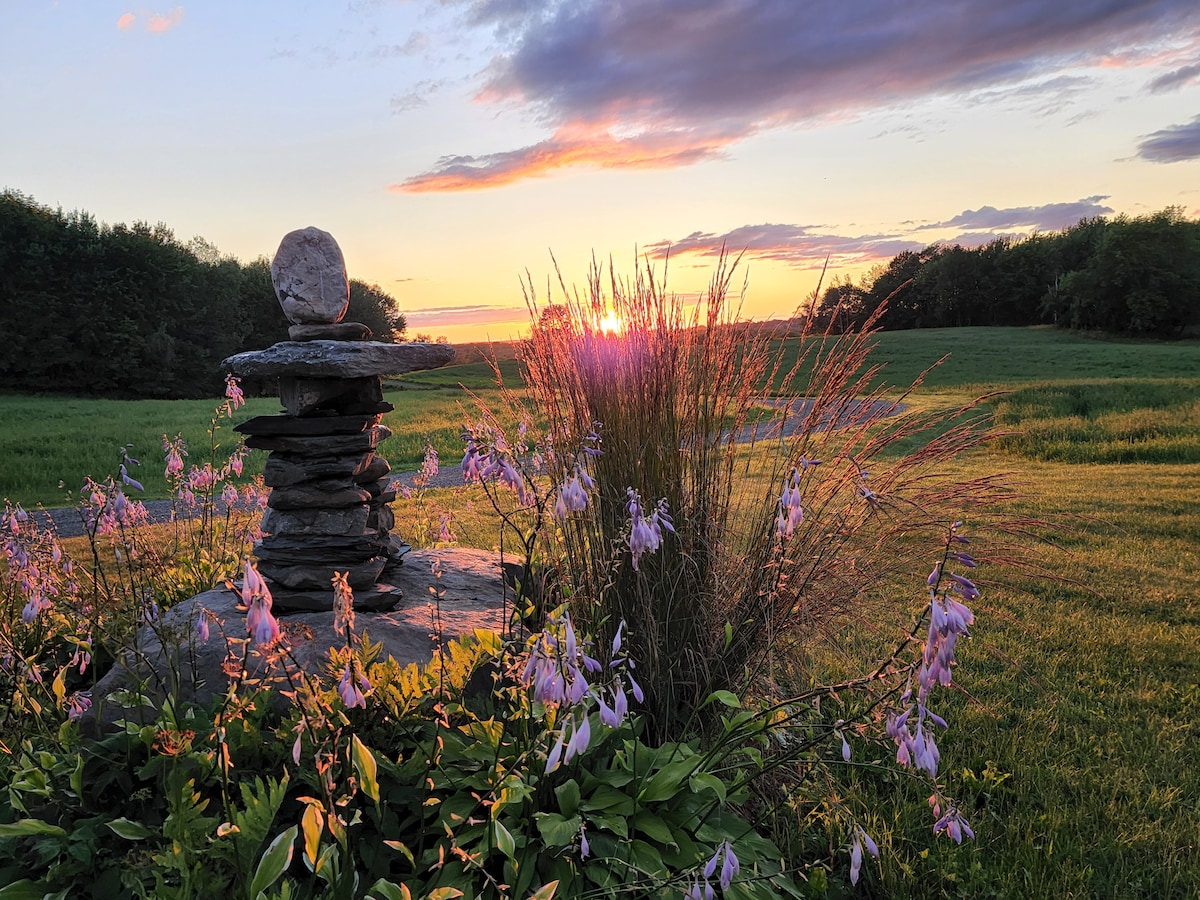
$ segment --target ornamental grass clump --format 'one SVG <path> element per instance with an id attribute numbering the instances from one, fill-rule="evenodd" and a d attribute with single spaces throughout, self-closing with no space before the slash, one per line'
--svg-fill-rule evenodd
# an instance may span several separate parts
<path id="1" fill-rule="evenodd" d="M 849 627 L 855 643 L 872 634 L 882 650 L 912 609 L 877 590 L 888 576 L 927 570 L 925 558 L 946 525 L 970 510 L 990 519 L 989 505 L 1005 488 L 995 479 L 957 481 L 937 468 L 984 437 L 984 429 L 969 407 L 952 415 L 928 415 L 906 408 L 903 397 L 887 391 L 870 359 L 871 329 L 839 336 L 815 333 L 803 322 L 795 339 L 739 319 L 740 303 L 729 296 L 734 266 L 722 259 L 705 294 L 692 304 L 669 292 L 648 266 L 626 282 L 593 270 L 583 293 L 565 291 L 561 303 L 539 303 L 531 287 L 526 296 L 534 315 L 531 337 L 520 348 L 521 374 L 547 437 L 541 453 L 550 481 L 560 487 L 553 538 L 542 550 L 581 625 L 608 640 L 622 621 L 629 623 L 652 734 L 664 741 L 685 733 L 705 699 L 718 689 L 772 700 L 813 682 L 818 660 L 841 655 Z M 584 485 L 595 501 L 583 503 Z"/>

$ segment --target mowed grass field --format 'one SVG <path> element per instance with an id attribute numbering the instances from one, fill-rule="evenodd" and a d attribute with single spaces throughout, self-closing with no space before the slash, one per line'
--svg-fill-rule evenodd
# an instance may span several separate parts
<path id="1" fill-rule="evenodd" d="M 846 872 L 845 835 L 830 835 L 826 851 L 836 855 L 830 895 L 897 897 L 1200 898 L 1200 342 L 1156 343 L 1101 340 L 1048 329 L 940 329 L 881 334 L 877 354 L 888 382 L 904 385 L 946 353 L 950 359 L 930 372 L 908 402 L 948 409 L 985 393 L 1004 436 L 953 464 L 963 474 L 1011 473 L 1020 490 L 1008 511 L 1045 519 L 1044 576 L 980 569 L 981 597 L 972 639 L 960 648 L 955 688 L 939 698 L 938 710 L 952 725 L 939 741 L 950 793 L 960 799 L 978 838 L 960 845 L 933 836 L 923 786 L 861 749 L 848 766 L 844 801 L 855 804 L 871 834 L 896 856 L 867 864 L 854 892 L 841 882 Z M 149 492 L 162 496 L 160 434 L 184 432 L 200 460 L 208 450 L 204 429 L 214 403 L 85 401 L 0 396 L 0 494 L 15 501 L 61 505 L 59 479 L 75 488 L 84 474 L 115 473 L 120 446 L 131 442 Z M 398 408 L 385 420 L 398 434 L 382 449 L 397 470 L 415 466 L 428 439 L 451 466 L 461 455 L 460 428 L 477 413 L 459 383 L 495 403 L 488 366 L 477 363 L 406 377 L 387 396 Z M 398 511 L 399 522 L 427 516 L 433 504 L 462 510 L 462 500 L 450 490 L 429 492 Z M 491 547 L 496 533 L 485 524 L 477 511 L 459 517 L 459 542 Z M 237 419 L 278 409 L 265 398 L 236 413 Z M 885 586 L 894 591 L 922 592 L 920 580 Z M 509 384 L 516 384 L 514 365 L 501 365 Z"/>

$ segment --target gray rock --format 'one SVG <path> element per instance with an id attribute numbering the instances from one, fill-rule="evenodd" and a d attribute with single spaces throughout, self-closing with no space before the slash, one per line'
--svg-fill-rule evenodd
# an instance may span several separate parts
<path id="1" fill-rule="evenodd" d="M 307 564 L 295 565 L 278 565 L 260 560 L 258 568 L 261 574 L 293 591 L 314 590 L 323 592 L 324 598 L 321 602 L 299 606 L 282 594 L 277 599 L 281 609 L 292 610 L 300 608 L 333 610 L 331 580 L 335 572 L 346 573 L 349 585 L 356 590 L 374 587 L 383 571 L 388 559 L 380 556 L 355 565 L 342 564 L 320 565 Z"/>
<path id="2" fill-rule="evenodd" d="M 375 482 L 382 482 L 391 471 L 390 463 L 383 457 L 375 456 L 361 473 L 357 473 L 353 478 L 354 482 L 361 485 L 374 495 L 375 491 L 371 484 Z"/>
<path id="3" fill-rule="evenodd" d="M 374 456 L 373 450 L 365 453 L 345 456 L 307 459 L 279 453 L 270 453 L 263 470 L 264 484 L 271 488 L 292 486 L 308 481 L 338 478 L 350 478 L 365 472 Z"/>
<path id="4" fill-rule="evenodd" d="M 316 436 L 286 435 L 253 435 L 245 440 L 246 446 L 252 449 L 260 449 L 290 453 L 296 456 L 307 455 L 321 457 L 345 455 L 374 449 L 393 432 L 384 425 L 375 425 L 365 431 L 355 434 L 347 434 Z"/>
<path id="5" fill-rule="evenodd" d="M 390 531 L 395 525 L 395 515 L 392 509 L 386 505 L 380 505 L 379 507 L 371 507 L 367 522 L 367 530 L 379 530 L 385 532 Z"/>
<path id="6" fill-rule="evenodd" d="M 334 562 L 341 559 L 355 557 L 361 561 L 378 554 L 386 542 L 377 533 L 354 535 L 310 535 L 293 537 L 286 535 L 265 535 L 255 547 L 255 555 L 262 559 L 270 559 L 277 562 L 286 560 L 296 562 L 327 561 Z"/>
<path id="7" fill-rule="evenodd" d="M 293 341 L 305 341 L 322 339 L 335 340 L 369 340 L 373 335 L 369 327 L 361 323 L 340 322 L 336 324 L 299 324 L 290 326 L 288 330 L 289 339 Z"/>
<path id="8" fill-rule="evenodd" d="M 349 301 L 349 284 L 344 257 L 335 239 L 329 233 L 313 227 L 289 232 L 283 239 L 271 264 L 272 280 L 278 300 L 287 319 L 294 324 L 332 324 L 340 321 L 345 314 Z"/>
<path id="9" fill-rule="evenodd" d="M 268 507 L 275 509 L 286 510 L 309 509 L 334 509 L 360 505 L 371 500 L 371 494 L 363 488 L 349 485 L 332 489 L 322 488 L 315 485 L 302 484 L 291 487 L 284 487 L 273 489 L 268 497 Z"/>
<path id="10" fill-rule="evenodd" d="M 433 343 L 411 343 L 393 344 L 378 342 L 358 342 L 316 340 L 305 342 L 280 342 L 264 350 L 246 352 L 224 359 L 222 369 L 239 376 L 292 376 L 308 378 L 350 378 L 399 374 L 436 368 L 446 365 L 453 360 L 455 351 L 450 345 Z"/>
<path id="11" fill-rule="evenodd" d="M 93 691 L 94 706 L 81 723 L 87 733 L 109 732 L 120 718 L 142 723 L 152 721 L 167 692 L 172 666 L 182 673 L 180 700 L 208 705 L 227 691 L 231 677 L 223 667 L 227 660 L 242 660 L 242 645 L 232 641 L 246 637 L 244 613 L 234 592 L 222 589 L 203 593 L 170 609 L 156 628 L 143 628 L 138 637 L 139 655 L 131 654 L 103 677 Z M 498 557 L 483 550 L 413 550 L 392 576 L 392 585 L 403 597 L 399 607 L 389 612 L 357 612 L 355 632 L 383 645 L 382 657 L 393 657 L 400 665 L 429 663 L 437 646 L 478 629 L 502 631 L 506 628 L 506 595 Z M 310 674 L 322 673 L 330 647 L 344 646 L 344 639 L 333 630 L 333 616 L 326 611 L 281 616 L 279 620 L 292 660 Z M 248 676 L 266 679 L 274 708 L 285 709 L 290 701 L 278 692 L 288 689 L 282 662 L 262 648 L 251 648 L 246 658 Z M 141 681 L 147 682 L 147 706 L 123 709 L 113 693 L 130 690 Z M 202 644 L 195 638 L 195 625 L 202 609 L 211 614 L 210 639 Z M 434 559 L 440 562 L 442 577 L 436 580 L 430 569 Z M 442 594 L 436 610 L 432 590 Z M 430 634 L 440 627 L 437 640 Z"/>
<path id="12" fill-rule="evenodd" d="M 296 613 L 315 612 L 329 612 L 333 610 L 334 596 L 330 588 L 290 589 L 275 585 L 271 589 L 279 615 L 289 617 Z M 372 583 L 368 587 L 354 590 L 354 604 L 356 611 L 389 612 L 395 609 L 403 598 L 399 590 L 389 583 Z M 344 567 L 337 571 L 345 571 Z"/>
<path id="13" fill-rule="evenodd" d="M 369 515 L 368 506 L 362 505 L 338 509 L 305 509 L 285 510 L 269 508 L 263 515 L 261 528 L 264 533 L 294 536 L 321 535 L 355 535 L 364 533 Z"/>
<path id="14" fill-rule="evenodd" d="M 394 409 L 393 405 L 383 400 L 382 383 L 378 376 L 352 379 L 334 378 L 298 378 L 290 376 L 283 376 L 278 379 L 281 402 L 288 415 L 296 417 L 313 417 L 326 412 L 349 414 L 369 414 L 390 412 Z"/>
<path id="15" fill-rule="evenodd" d="M 233 430 L 239 433 L 260 436 L 279 436 L 283 435 L 324 436 L 336 434 L 360 434 L 381 421 L 381 413 L 369 415 L 317 415 L 300 417 L 287 415 L 267 415 L 257 416 L 235 425 Z"/>

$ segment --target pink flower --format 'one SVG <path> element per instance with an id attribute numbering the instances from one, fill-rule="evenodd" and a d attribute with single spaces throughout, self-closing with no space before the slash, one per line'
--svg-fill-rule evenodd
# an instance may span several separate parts
<path id="1" fill-rule="evenodd" d="M 431 444 L 427 444 L 418 478 L 423 483 L 427 483 L 437 476 L 439 472 L 439 458 L 436 450 Z"/>
<path id="2" fill-rule="evenodd" d="M 229 402 L 226 407 L 231 417 L 232 410 L 241 407 L 245 402 L 244 395 L 239 385 L 239 381 L 231 372 L 225 376 L 225 396 Z"/>
<path id="3" fill-rule="evenodd" d="M 956 808 L 952 808 L 934 824 L 934 835 L 944 832 L 957 843 L 961 844 L 964 837 L 972 839 L 976 836 L 969 824 Z"/>
<path id="4" fill-rule="evenodd" d="M 461 465 L 464 483 L 481 480 L 481 475 L 480 455 L 474 440 L 468 437 L 466 449 Z"/>
<path id="5" fill-rule="evenodd" d="M 796 527 L 803 522 L 803 511 L 801 503 L 800 478 L 800 470 L 794 467 L 789 481 L 785 486 L 779 501 L 779 510 L 776 527 L 780 537 L 786 539 L 792 537 Z"/>
<path id="6" fill-rule="evenodd" d="M 341 573 L 335 571 L 331 579 L 334 596 L 334 628 L 336 633 L 348 638 L 353 634 L 355 623 L 355 615 L 353 603 L 353 592 L 348 583 L 348 576 L 349 572 Z"/>
<path id="7" fill-rule="evenodd" d="M 355 679 L 353 661 L 347 663 L 338 685 L 338 693 L 347 708 L 367 708 L 363 688 L 364 684 L 369 691 L 370 684 L 363 679 Z"/>
<path id="8" fill-rule="evenodd" d="M 165 473 L 168 479 L 177 479 L 184 470 L 184 457 L 188 455 L 184 447 L 184 438 L 177 433 L 174 440 L 168 440 L 166 434 L 162 435 L 162 449 L 167 455 L 167 468 Z"/>
<path id="9" fill-rule="evenodd" d="M 277 621 L 271 612 L 272 598 L 268 587 L 251 562 L 247 558 L 241 594 L 242 601 L 247 607 L 246 623 L 248 632 L 252 635 L 256 646 L 268 646 L 280 637 L 280 629 Z"/>
<path id="10" fill-rule="evenodd" d="M 77 692 L 71 697 L 68 708 L 68 719 L 72 721 L 78 721 L 85 713 L 91 709 L 92 703 L 90 695 L 86 692 Z"/>
<path id="11" fill-rule="evenodd" d="M 588 495 L 579 471 L 577 470 L 563 483 L 558 492 L 558 497 L 554 509 L 554 516 L 560 520 L 564 520 L 571 512 L 581 512 L 587 509 L 588 501 Z"/>
<path id="12" fill-rule="evenodd" d="M 852 884 L 856 884 L 859 879 L 863 855 L 864 842 L 868 852 L 874 857 L 878 858 L 879 852 L 876 844 L 860 826 L 856 826 L 852 836 L 851 849 L 851 860 L 850 879 Z"/>

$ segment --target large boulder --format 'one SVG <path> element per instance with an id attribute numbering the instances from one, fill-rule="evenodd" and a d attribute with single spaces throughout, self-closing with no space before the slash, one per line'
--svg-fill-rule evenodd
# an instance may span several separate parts
<path id="1" fill-rule="evenodd" d="M 240 674 L 244 644 L 233 642 L 246 636 L 245 616 L 238 594 L 225 588 L 205 592 L 171 608 L 157 625 L 140 630 L 136 649 L 104 675 L 93 691 L 93 707 L 80 724 L 91 733 L 109 730 L 118 719 L 151 723 L 176 678 L 180 700 L 208 704 L 228 690 L 232 678 Z M 383 645 L 382 655 L 403 664 L 430 662 L 437 647 L 479 629 L 503 631 L 507 625 L 506 610 L 511 608 L 511 596 L 507 598 L 500 560 L 496 554 L 472 549 L 412 550 L 390 580 L 403 596 L 397 608 L 387 612 L 356 612 L 355 632 Z M 278 618 L 291 660 L 307 673 L 321 672 L 331 648 L 344 646 L 345 638 L 335 632 L 331 612 L 285 614 Z M 252 647 L 245 656 L 246 676 L 270 683 L 281 671 L 268 652 Z M 121 692 L 129 692 L 142 683 L 143 706 L 123 708 Z M 209 639 L 202 643 L 196 636 L 196 623 L 202 614 L 210 617 Z M 278 684 L 271 700 L 280 709 L 290 702 L 278 693 Z"/>

